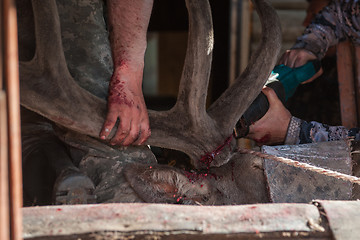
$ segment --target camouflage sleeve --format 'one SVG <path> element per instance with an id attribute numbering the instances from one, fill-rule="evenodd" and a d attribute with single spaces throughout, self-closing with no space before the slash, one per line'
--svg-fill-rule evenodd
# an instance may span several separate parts
<path id="1" fill-rule="evenodd" d="M 305 49 L 315 54 L 320 60 L 324 57 L 329 47 L 334 45 L 343 40 L 348 39 L 352 41 L 356 45 L 360 45 L 360 25 L 359 4 L 359 0 L 334 0 L 318 14 L 316 16 L 314 20 L 305 30 L 302 36 L 298 38 L 292 49 Z"/>
<path id="2" fill-rule="evenodd" d="M 355 140 L 360 141 L 360 128 L 354 128 L 348 129 L 343 126 L 331 126 L 313 121 L 309 122 L 299 119 L 295 117 L 292 117 L 289 126 L 285 142 L 286 145 L 310 143 L 329 141 L 335 141 L 343 139 L 353 138 Z"/>

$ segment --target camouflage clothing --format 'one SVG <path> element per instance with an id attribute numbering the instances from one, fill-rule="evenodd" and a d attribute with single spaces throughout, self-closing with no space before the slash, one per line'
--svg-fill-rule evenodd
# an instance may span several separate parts
<path id="1" fill-rule="evenodd" d="M 83 88 L 100 98 L 106 99 L 108 92 L 108 85 L 113 72 L 113 65 L 106 21 L 106 7 L 103 0 L 56 0 L 58 9 L 61 28 L 62 43 L 67 64 L 69 71 L 76 82 Z"/>
<path id="2" fill-rule="evenodd" d="M 329 141 L 334 141 L 351 138 L 357 141 L 360 141 L 360 128 L 353 128 L 349 130 L 342 126 L 331 126 L 313 121 L 309 122 L 299 119 L 295 117 L 292 117 L 289 126 L 285 142 L 286 145 L 310 143 Z M 298 126 L 294 128 L 290 126 Z"/>
<path id="3" fill-rule="evenodd" d="M 348 39 L 356 45 L 360 45 L 360 11 L 359 0 L 334 0 L 318 14 L 314 20 L 305 30 L 303 35 L 297 39 L 296 43 L 291 49 L 305 49 L 315 54 L 320 60 L 324 57 L 329 47 L 335 45 L 340 41 Z"/>
<path id="4" fill-rule="evenodd" d="M 334 0 L 318 14 L 316 16 L 314 20 L 305 30 L 302 36 L 298 38 L 292 49 L 305 49 L 315 54 L 318 59 L 322 59 L 330 46 L 336 45 L 339 41 L 348 40 L 352 41 L 356 45 L 360 45 L 360 11 L 359 0 Z M 285 141 L 285 145 L 298 144 L 340 140 L 350 138 L 355 138 L 355 140 L 360 140 L 360 128 L 354 128 L 349 130 L 342 126 L 331 126 L 313 121 L 309 122 L 293 117 L 292 116 L 289 126 L 287 135 Z"/>

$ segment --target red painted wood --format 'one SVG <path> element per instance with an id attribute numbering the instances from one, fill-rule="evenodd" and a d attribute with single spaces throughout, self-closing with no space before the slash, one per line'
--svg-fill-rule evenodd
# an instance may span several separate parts
<path id="1" fill-rule="evenodd" d="M 358 122 L 357 118 L 356 101 L 355 92 L 354 75 L 353 60 L 351 46 L 351 42 L 345 41 L 347 42 L 342 42 L 337 45 L 337 66 L 338 74 L 339 90 L 340 102 L 342 125 L 348 128 L 356 127 Z"/>

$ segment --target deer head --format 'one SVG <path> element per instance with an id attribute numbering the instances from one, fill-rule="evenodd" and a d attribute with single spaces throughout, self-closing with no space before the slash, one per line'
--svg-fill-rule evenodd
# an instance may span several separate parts
<path id="1" fill-rule="evenodd" d="M 189 17 L 189 34 L 187 51 L 176 104 L 171 110 L 158 112 L 149 110 L 149 115 L 152 134 L 146 144 L 182 151 L 190 157 L 193 164 L 198 169 L 211 166 L 220 166 L 228 162 L 235 153 L 229 148 L 225 147 L 226 143 L 230 145 L 232 132 L 235 124 L 259 93 L 276 62 L 281 42 L 281 33 L 279 20 L 273 8 L 264 0 L 253 0 L 257 11 L 262 21 L 262 40 L 257 50 L 252 56 L 246 69 L 224 93 L 206 110 L 206 99 L 214 44 L 211 12 L 208 1 L 186 0 Z M 66 128 L 99 139 L 99 134 L 106 115 L 106 102 L 90 93 L 78 85 L 71 76 L 68 70 L 62 47 L 59 19 L 55 0 L 32 0 L 34 16 L 36 48 L 34 57 L 30 61 L 20 62 L 21 96 L 21 104 L 31 110 Z M 223 146 L 220 150 L 217 146 Z"/>

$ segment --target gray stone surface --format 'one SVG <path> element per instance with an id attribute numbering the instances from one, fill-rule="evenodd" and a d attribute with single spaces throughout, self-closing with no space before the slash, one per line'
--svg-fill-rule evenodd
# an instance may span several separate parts
<path id="1" fill-rule="evenodd" d="M 310 202 L 314 199 L 335 200 L 347 200 L 351 199 L 352 189 L 352 183 L 334 178 L 287 165 L 273 160 L 265 159 L 265 172 L 267 179 L 270 192 L 271 201 L 276 203 L 283 202 L 291 202 L 306 203 Z M 309 144 L 274 146 L 264 146 L 261 150 L 265 153 L 277 156 L 291 159 L 328 169 L 351 175 L 352 173 L 352 164 L 349 147 L 345 141 L 334 141 L 332 142 L 326 142 Z"/>

